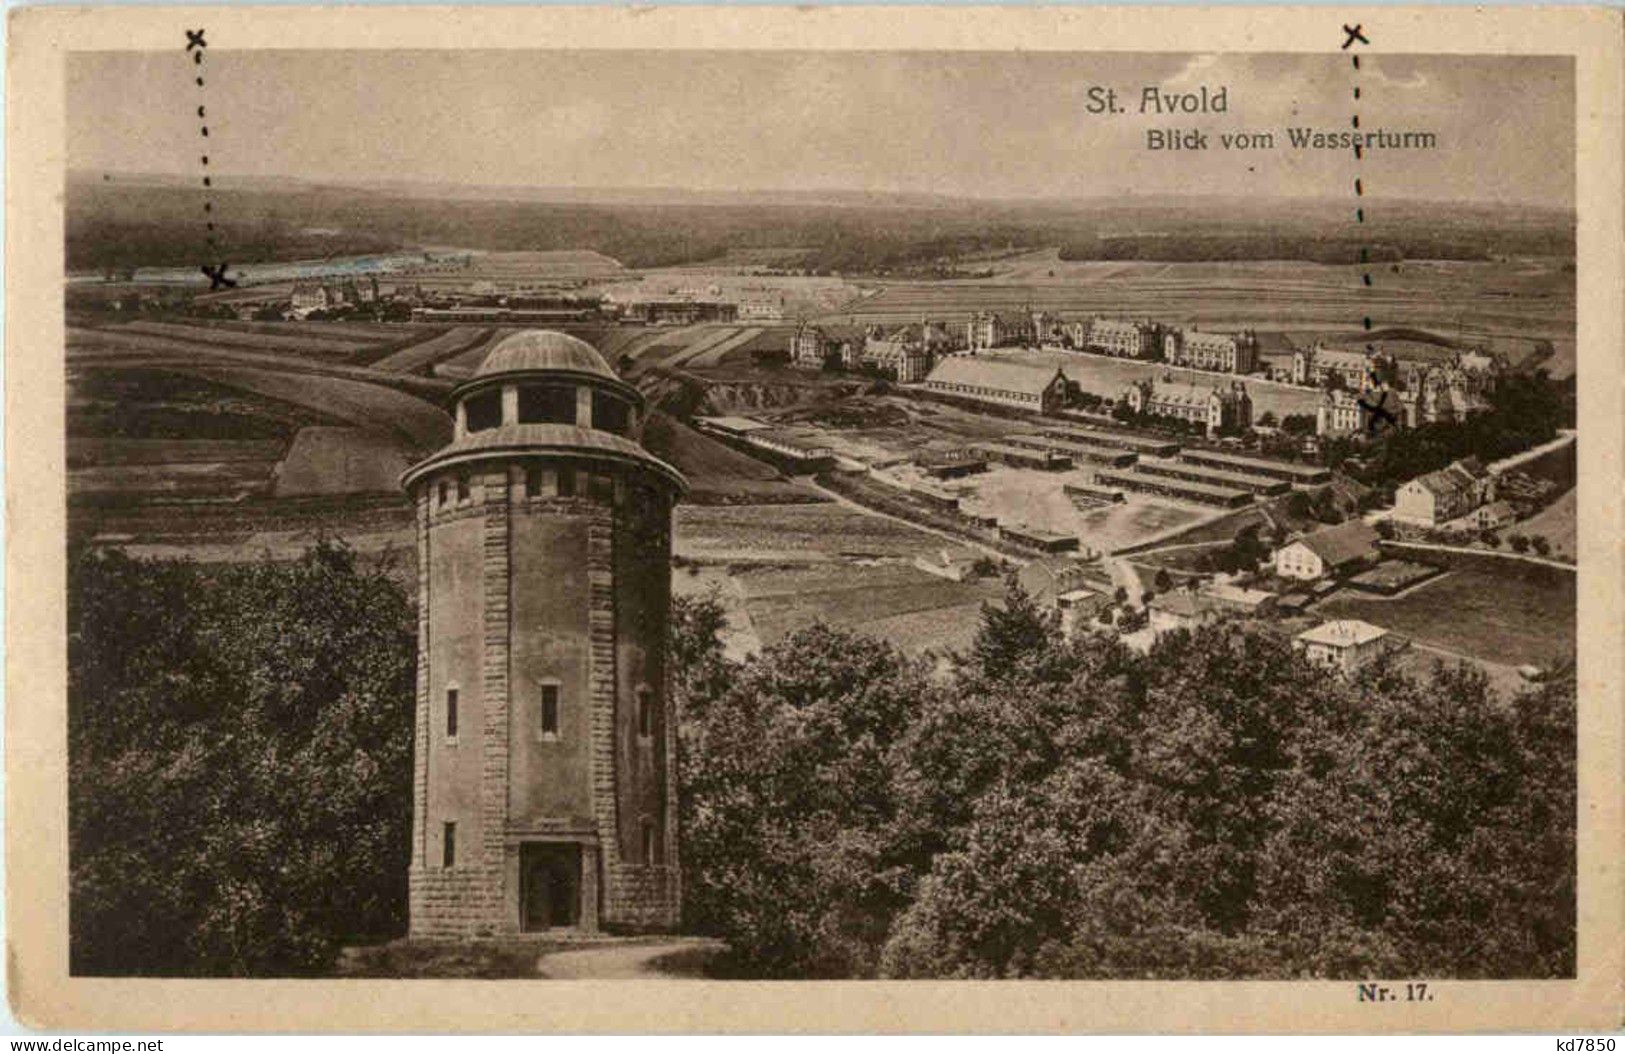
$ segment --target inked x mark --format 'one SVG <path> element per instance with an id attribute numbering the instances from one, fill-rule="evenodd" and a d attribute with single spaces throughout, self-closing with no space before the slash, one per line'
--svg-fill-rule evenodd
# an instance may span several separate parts
<path id="1" fill-rule="evenodd" d="M 191 30 L 185 30 L 187 40 L 186 51 L 190 52 L 194 46 L 201 50 L 207 47 L 207 43 L 204 38 L 205 29 L 199 29 L 195 31 Z"/>
<path id="2" fill-rule="evenodd" d="M 1364 35 L 1362 31 L 1363 24 L 1357 24 L 1352 27 L 1345 24 L 1341 27 L 1347 35 L 1345 42 L 1340 47 L 1346 51 L 1356 40 L 1369 46 L 1370 42 Z"/>
<path id="3" fill-rule="evenodd" d="M 223 261 L 217 268 L 212 268 L 206 264 L 202 265 L 201 269 L 205 275 L 211 279 L 211 292 L 221 288 L 234 288 L 238 285 L 236 281 L 227 277 L 226 272 L 229 264 Z"/>

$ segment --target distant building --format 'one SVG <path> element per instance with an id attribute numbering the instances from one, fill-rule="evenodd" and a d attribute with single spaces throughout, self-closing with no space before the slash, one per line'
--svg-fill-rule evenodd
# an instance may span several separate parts
<path id="1" fill-rule="evenodd" d="M 1146 379 L 1129 385 L 1122 397 L 1131 411 L 1136 414 L 1176 419 L 1204 425 L 1209 437 L 1224 431 L 1240 431 L 1250 427 L 1252 420 L 1252 404 L 1244 384 L 1239 381 L 1209 386 L 1175 381 L 1170 374 L 1159 380 Z"/>
<path id="2" fill-rule="evenodd" d="M 1110 601 L 1110 596 L 1094 587 L 1085 576 L 1089 569 L 1089 564 L 1070 557 L 1047 557 L 1027 563 L 1017 574 L 1018 582 L 1040 608 L 1057 612 L 1060 616 L 1062 632 L 1070 634 L 1080 622 L 1086 621 Z"/>
<path id="3" fill-rule="evenodd" d="M 1324 391 L 1316 412 L 1316 434 L 1322 436 L 1346 435 L 1363 431 L 1366 423 L 1365 411 L 1356 392 L 1345 389 Z"/>
<path id="4" fill-rule="evenodd" d="M 1400 397 L 1406 425 L 1412 427 L 1432 423 L 1461 421 L 1471 413 L 1485 409 L 1488 405 L 1487 395 L 1495 382 L 1495 373 L 1467 370 L 1454 363 L 1446 366 L 1423 364 L 1408 364 L 1401 374 L 1405 390 Z"/>
<path id="5" fill-rule="evenodd" d="M 781 293 L 743 298 L 737 304 L 737 319 L 742 322 L 773 322 L 782 321 L 784 314 L 784 299 Z"/>
<path id="6" fill-rule="evenodd" d="M 291 294 L 290 309 L 295 317 L 302 318 L 317 310 L 325 310 L 334 305 L 327 287 L 319 283 L 296 283 Z"/>
<path id="7" fill-rule="evenodd" d="M 1325 622 L 1294 637 L 1294 647 L 1305 655 L 1310 662 L 1325 666 L 1346 675 L 1351 674 L 1383 653 L 1390 645 L 1390 635 L 1387 630 L 1360 620 L 1351 619 Z"/>
<path id="8" fill-rule="evenodd" d="M 914 566 L 930 574 L 956 582 L 961 582 L 974 576 L 975 566 L 983 557 L 977 551 L 962 547 L 954 548 L 945 547 L 934 552 L 917 556 L 913 562 Z"/>
<path id="9" fill-rule="evenodd" d="M 1391 517 L 1397 521 L 1428 526 L 1434 526 L 1463 516 L 1494 499 L 1494 478 L 1477 458 L 1466 458 L 1453 463 L 1445 468 L 1410 480 L 1397 489 Z"/>
<path id="10" fill-rule="evenodd" d="M 922 322 L 904 326 L 888 331 L 872 331 L 866 335 L 861 358 L 862 364 L 890 376 L 901 383 L 915 383 L 925 379 L 938 357 L 948 353 L 950 339 L 944 328 L 935 323 Z"/>
<path id="11" fill-rule="evenodd" d="M 1013 316 L 1008 317 L 989 312 L 976 312 L 966 324 L 966 348 L 972 354 L 988 349 L 1020 343 L 1033 336 L 1031 317 Z"/>
<path id="12" fill-rule="evenodd" d="M 789 355 L 792 365 L 806 369 L 824 369 L 827 357 L 827 346 L 828 340 L 821 327 L 803 322 L 796 329 L 791 338 Z"/>
<path id="13" fill-rule="evenodd" d="M 1353 520 L 1339 526 L 1325 528 L 1289 541 L 1276 551 L 1274 558 L 1276 573 L 1281 577 L 1314 582 L 1329 576 L 1346 574 L 1364 565 L 1378 555 L 1378 534 L 1370 525 L 1361 520 Z"/>
<path id="14" fill-rule="evenodd" d="M 1264 615 L 1273 611 L 1278 600 L 1277 594 L 1262 590 L 1249 589 L 1226 582 L 1215 582 L 1206 586 L 1202 591 L 1203 595 L 1225 608 L 1249 615 Z"/>
<path id="15" fill-rule="evenodd" d="M 1229 334 L 1202 331 L 1194 329 L 1170 329 L 1163 335 L 1163 358 L 1173 364 L 1195 369 L 1242 374 L 1249 374 L 1256 370 L 1258 363 L 1258 340 L 1251 331 Z"/>
<path id="16" fill-rule="evenodd" d="M 1378 354 L 1369 354 L 1360 350 L 1337 348 L 1318 342 L 1309 349 L 1301 349 L 1293 354 L 1292 382 L 1301 385 L 1315 387 L 1328 387 L 1334 383 L 1352 391 L 1359 391 L 1369 386 L 1372 378 L 1385 381 L 1393 377 L 1396 368 L 1393 358 Z"/>
<path id="17" fill-rule="evenodd" d="M 1147 605 L 1149 624 L 1155 634 L 1181 629 L 1195 629 L 1219 620 L 1225 612 L 1220 603 L 1208 597 L 1180 589 L 1155 595 Z"/>
<path id="18" fill-rule="evenodd" d="M 1060 344 L 1066 332 L 1064 322 L 1059 316 L 1047 311 L 1030 312 L 1030 321 L 1034 342 L 1040 346 Z"/>
<path id="19" fill-rule="evenodd" d="M 926 390 L 996 406 L 1052 415 L 1066 404 L 1069 386 L 1065 375 L 1059 367 L 1046 367 L 993 359 L 953 356 L 938 362 L 922 384 Z"/>
<path id="20" fill-rule="evenodd" d="M 1516 522 L 1517 518 L 1517 511 L 1510 502 L 1503 500 L 1496 500 L 1480 507 L 1469 514 L 1473 526 L 1481 530 L 1489 530 L 1498 529 Z"/>
<path id="21" fill-rule="evenodd" d="M 1161 328 L 1154 323 L 1102 318 L 1096 317 L 1086 323 L 1076 323 L 1071 331 L 1075 346 L 1096 353 L 1141 360 L 1155 359 L 1159 353 Z"/>

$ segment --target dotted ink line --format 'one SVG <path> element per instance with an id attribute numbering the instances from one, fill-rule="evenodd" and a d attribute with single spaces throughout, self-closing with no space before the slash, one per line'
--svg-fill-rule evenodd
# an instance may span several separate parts
<path id="1" fill-rule="evenodd" d="M 1384 422 L 1391 427 L 1398 425 L 1397 415 L 1387 407 L 1388 393 L 1385 379 L 1379 376 L 1375 368 L 1375 346 L 1368 342 L 1365 346 L 1368 361 L 1363 394 L 1356 401 L 1365 414 L 1367 431 L 1373 435 Z M 1360 166 L 1363 159 L 1363 148 L 1357 140 L 1353 146 L 1355 169 L 1353 187 L 1356 199 L 1355 215 L 1356 223 L 1363 226 L 1366 221 L 1363 199 L 1365 188 Z M 1351 54 L 1354 81 L 1352 94 L 1356 109 L 1351 118 L 1352 128 L 1357 132 L 1360 127 L 1359 107 L 1363 90 L 1358 82 L 1361 65 L 1359 54 Z M 1360 251 L 1363 289 L 1369 290 L 1373 287 L 1369 247 L 1362 240 Z M 1355 43 L 1369 44 L 1358 25 L 1352 28 L 1345 25 L 1344 30 L 1348 36 L 1343 46 L 1346 50 Z M 1362 329 L 1368 335 L 1374 329 L 1368 301 L 1367 311 L 1362 315 Z"/>
<path id="2" fill-rule="evenodd" d="M 208 113 L 202 93 L 206 86 L 203 67 L 207 45 L 204 28 L 195 30 L 186 30 L 186 52 L 191 55 L 196 71 L 195 84 L 199 92 L 199 103 L 196 108 L 200 136 L 205 142 L 200 156 L 201 182 L 204 191 L 203 210 L 205 217 L 205 236 L 208 258 L 200 269 L 210 279 L 211 291 L 235 287 L 236 282 L 226 276 L 228 265 L 223 259 L 216 265 L 211 266 L 211 262 L 220 256 L 212 195 L 213 179 L 210 170 Z"/>

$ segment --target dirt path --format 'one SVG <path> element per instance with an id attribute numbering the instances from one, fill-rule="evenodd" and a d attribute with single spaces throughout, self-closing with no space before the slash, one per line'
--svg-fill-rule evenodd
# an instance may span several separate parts
<path id="1" fill-rule="evenodd" d="M 706 938 L 675 938 L 651 943 L 609 943 L 541 955 L 537 963 L 537 973 L 543 977 L 562 980 L 599 979 L 701 979 L 703 962 L 723 949 L 721 942 Z"/>

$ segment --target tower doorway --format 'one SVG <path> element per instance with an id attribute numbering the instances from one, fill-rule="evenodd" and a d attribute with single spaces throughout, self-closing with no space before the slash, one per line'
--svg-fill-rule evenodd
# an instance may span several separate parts
<path id="1" fill-rule="evenodd" d="M 580 923 L 581 887 L 581 846 L 574 843 L 528 843 L 521 846 L 521 924 L 523 932 L 531 932 L 564 927 L 577 927 Z"/>

